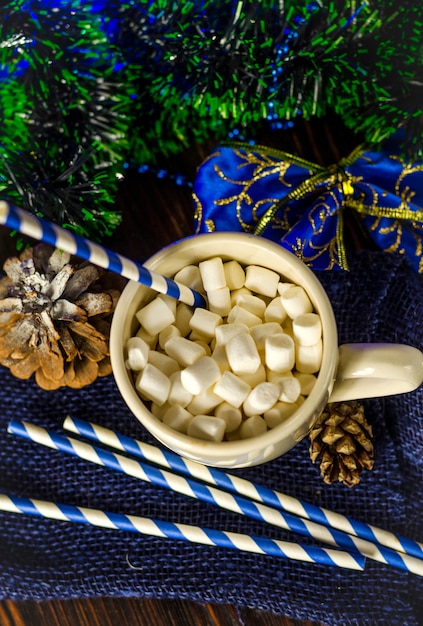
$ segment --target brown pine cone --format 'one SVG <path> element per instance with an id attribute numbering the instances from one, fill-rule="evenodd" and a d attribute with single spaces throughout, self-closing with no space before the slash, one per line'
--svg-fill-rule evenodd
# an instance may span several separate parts
<path id="1" fill-rule="evenodd" d="M 111 372 L 108 343 L 111 318 L 123 285 L 119 278 L 116 284 L 109 274 L 86 262 L 76 265 L 71 262 L 70 255 L 45 244 L 41 243 L 24 251 L 19 257 L 9 257 L 3 266 L 6 276 L 0 279 L 0 364 L 9 368 L 13 375 L 21 379 L 29 379 L 34 373 L 37 384 L 44 389 L 50 390 L 65 386 L 80 388 Z"/>
<path id="2" fill-rule="evenodd" d="M 320 473 L 324 482 L 329 484 L 339 481 L 350 487 L 359 483 L 361 474 L 364 469 L 371 470 L 374 465 L 374 447 L 372 441 L 372 429 L 365 418 L 363 406 L 356 401 L 329 403 L 310 432 L 310 456 L 313 463 L 320 461 Z"/>

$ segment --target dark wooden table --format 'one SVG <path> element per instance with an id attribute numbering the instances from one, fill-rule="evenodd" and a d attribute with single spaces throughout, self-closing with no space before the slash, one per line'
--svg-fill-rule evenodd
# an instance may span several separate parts
<path id="1" fill-rule="evenodd" d="M 322 626 L 315 622 L 295 620 L 265 612 L 245 608 L 241 609 L 227 604 L 217 605 L 194 603 L 190 601 L 116 598 L 95 598 L 60 601 L 56 600 L 37 602 L 33 601 L 15 602 L 8 600 L 0 602 L 0 626 L 159 626 L 306 626 Z"/>
<path id="2" fill-rule="evenodd" d="M 316 622 L 291 620 L 286 617 L 265 612 L 227 605 L 205 605 L 177 599 L 168 600 L 113 598 L 95 598 L 60 601 L 17 601 L 5 600 L 0 602 L 0 626 L 150 626 L 156 624 L 171 626 L 251 626 L 319 626 Z M 176 159 L 171 159 L 164 165 L 170 176 L 159 180 L 154 173 L 140 174 L 134 170 L 128 172 L 121 184 L 116 201 L 122 212 L 123 218 L 122 224 L 116 231 L 108 246 L 125 255 L 142 261 L 165 245 L 192 233 L 193 217 L 193 206 L 189 187 L 175 184 L 171 174 L 181 173 L 193 181 L 198 166 L 214 146 L 215 142 L 211 140 L 204 144 L 186 151 Z M 292 130 L 271 134 L 264 130 L 259 143 L 271 145 L 324 165 L 337 162 L 358 145 L 359 139 L 349 130 L 342 127 L 336 119 L 309 122 L 299 121 Z M 5 229 L 0 229 L 0 262 L 15 251 L 14 244 Z"/>

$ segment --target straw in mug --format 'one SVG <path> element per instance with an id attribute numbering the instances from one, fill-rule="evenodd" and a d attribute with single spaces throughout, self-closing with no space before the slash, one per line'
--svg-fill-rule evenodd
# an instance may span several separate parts
<path id="1" fill-rule="evenodd" d="M 126 436 L 96 424 L 67 416 L 63 425 L 65 429 L 94 441 L 99 442 L 113 449 L 122 451 L 136 458 L 144 459 L 158 465 L 198 479 L 226 490 L 315 522 L 331 527 L 417 558 L 423 558 L 423 544 L 371 525 L 304 501 L 215 468 L 206 466 L 191 460 L 185 459 L 174 453 Z"/>
<path id="2" fill-rule="evenodd" d="M 26 422 L 12 421 L 9 425 L 9 432 L 49 447 L 118 471 L 128 475 L 174 491 L 221 507 L 302 535 L 350 551 L 352 555 L 357 551 L 364 556 L 388 565 L 423 576 L 423 561 L 345 533 L 253 501 L 172 473 L 80 441 L 76 439 L 52 433 L 45 429 Z"/>
<path id="3" fill-rule="evenodd" d="M 365 558 L 358 555 L 351 556 L 348 552 L 311 546 L 305 546 L 301 544 L 227 531 L 211 529 L 192 525 L 170 522 L 132 515 L 108 512 L 101 510 L 65 504 L 60 504 L 42 500 L 16 497 L 0 493 L 0 511 L 27 514 L 43 518 L 80 523 L 104 528 L 134 532 L 146 535 L 179 540 L 205 545 L 235 549 L 242 551 L 294 560 L 359 570 L 364 570 Z"/>
<path id="4" fill-rule="evenodd" d="M 206 307 L 206 301 L 201 294 L 184 285 L 147 268 L 133 260 L 127 258 L 59 226 L 3 201 L 0 201 L 0 224 L 6 226 L 34 239 L 50 244 L 59 249 L 88 261 L 97 266 L 111 271 L 129 279 L 149 287 L 153 290 L 195 307 Z"/>

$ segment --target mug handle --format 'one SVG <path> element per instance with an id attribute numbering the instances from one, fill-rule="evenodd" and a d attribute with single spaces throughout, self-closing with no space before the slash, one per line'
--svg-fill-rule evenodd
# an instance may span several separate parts
<path id="1" fill-rule="evenodd" d="M 387 396 L 410 392 L 416 389 L 423 381 L 423 355 L 421 351 L 411 346 L 402 344 L 374 343 L 357 343 L 353 344 L 344 344 L 339 347 L 339 359 L 334 386 L 329 398 L 329 402 Z"/>

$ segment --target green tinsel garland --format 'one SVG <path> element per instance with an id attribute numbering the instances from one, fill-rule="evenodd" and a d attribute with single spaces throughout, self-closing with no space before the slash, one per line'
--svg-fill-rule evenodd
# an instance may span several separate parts
<path id="1" fill-rule="evenodd" d="M 131 103 L 120 53 L 107 38 L 100 15 L 70 8 L 71 3 L 62 3 L 55 12 L 54 7 L 42 8 L 42 3 L 13 2 L 1 10 L 0 61 L 0 126 L 3 130 L 0 135 L 0 183 L 1 195 L 64 226 L 74 227 L 81 233 L 99 239 L 110 234 L 121 218 L 112 205 L 116 188 L 116 168 L 120 169 L 128 148 L 127 132 Z"/>
<path id="2" fill-rule="evenodd" d="M 304 1 L 212 0 L 89 1 L 82 4 L 75 0 L 37 1 L 14 0 L 0 7 L 0 196 L 99 241 L 110 234 L 120 219 L 113 205 L 117 182 L 126 162 L 160 164 L 160 160 L 208 137 L 223 138 L 234 126 L 253 139 L 261 123 L 280 129 L 300 115 L 305 120 L 335 112 L 348 127 L 361 132 L 369 144 L 376 144 L 403 126 L 408 146 L 419 157 L 423 138 L 422 44 L 423 4 L 405 0 L 400 4 L 395 0 L 312 0 Z"/>

